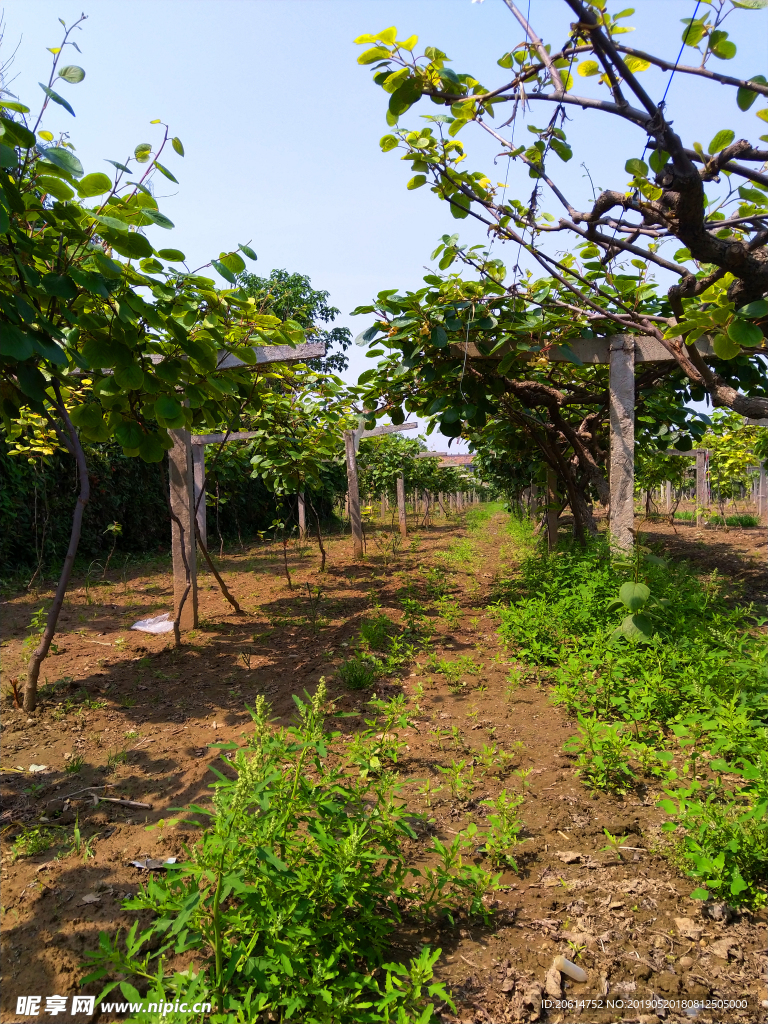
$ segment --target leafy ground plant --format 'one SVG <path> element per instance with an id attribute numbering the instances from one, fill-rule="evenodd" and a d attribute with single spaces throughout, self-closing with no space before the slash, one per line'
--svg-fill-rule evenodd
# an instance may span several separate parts
<path id="1" fill-rule="evenodd" d="M 534 551 L 522 560 L 519 576 L 504 585 L 497 608 L 501 636 L 554 684 L 552 697 L 579 720 L 578 734 L 566 744 L 587 787 L 624 793 L 640 784 L 661 785 L 668 797 L 660 804 L 671 816 L 669 853 L 700 883 L 695 894 L 702 899 L 711 894 L 753 907 L 766 902 L 766 849 L 768 845 L 768 794 L 764 781 L 768 774 L 768 649 L 763 620 L 756 619 L 752 608 L 730 604 L 721 582 L 713 577 L 701 579 L 683 564 L 673 564 L 639 550 L 634 563 L 615 560 L 600 542 L 549 557 Z"/>
<path id="2" fill-rule="evenodd" d="M 408 865 L 402 851 L 405 839 L 415 838 L 393 777 L 349 777 L 327 763 L 338 742 L 338 733 L 325 732 L 326 695 L 323 683 L 311 699 L 295 698 L 299 717 L 295 727 L 272 729 L 265 698 L 259 697 L 253 710 L 254 732 L 247 747 L 222 743 L 226 771 L 218 773 L 209 805 L 192 805 L 187 812 L 208 825 L 186 860 L 147 882 L 124 906 L 152 917 L 142 932 L 137 921 L 125 937 L 101 934 L 99 950 L 87 954 L 94 970 L 83 983 L 109 978 L 99 999 L 119 985 L 125 997 L 135 1000 L 136 984 L 152 1002 L 212 1001 L 212 1024 L 234 1021 L 291 1020 L 331 1024 L 427 1024 L 436 1020 L 435 1003 L 454 1007 L 449 994 L 432 976 L 439 951 L 424 947 L 407 965 L 388 961 L 388 940 L 406 911 L 417 919 L 460 911 L 489 914 L 483 898 L 499 885 L 497 877 L 462 859 L 462 847 L 475 845 L 473 825 L 447 848 L 435 841 L 438 865 L 421 871 Z M 390 702 L 376 703 L 386 726 L 398 719 L 402 709 Z M 172 972 L 167 962 L 183 954 L 191 964 L 185 971 Z M 138 1013 L 132 1020 L 150 1023 L 151 1014 Z"/>

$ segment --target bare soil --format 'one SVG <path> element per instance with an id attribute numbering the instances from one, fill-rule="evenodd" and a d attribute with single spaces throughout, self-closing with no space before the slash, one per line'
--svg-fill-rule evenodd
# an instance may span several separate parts
<path id="1" fill-rule="evenodd" d="M 195 835 L 181 829 L 145 829 L 206 793 L 217 754 L 208 743 L 240 738 L 249 728 L 247 705 L 262 692 L 285 724 L 293 713 L 291 694 L 313 689 L 324 675 L 338 711 L 364 710 L 369 691 L 348 692 L 334 674 L 373 608 L 400 623 L 399 591 L 408 579 L 422 596 L 434 633 L 414 663 L 374 687 L 379 695 L 423 690 L 400 770 L 409 804 L 433 819 L 412 849 L 418 862 L 435 834 L 447 843 L 472 820 L 483 827 L 484 801 L 504 788 L 524 790 L 524 841 L 515 852 L 520 870 L 505 872 L 490 926 L 464 921 L 438 931 L 402 929 L 394 943 L 405 957 L 426 942 L 443 950 L 437 973 L 452 986 L 459 1016 L 443 1011 L 443 1021 L 721 1021 L 765 1021 L 766 912 L 735 914 L 723 906 L 704 917 L 701 904 L 688 898 L 693 886 L 661 853 L 661 815 L 650 788 L 622 799 L 587 792 L 561 747 L 575 729 L 565 714 L 549 702 L 546 684 L 500 644 L 489 599 L 496 577 L 516 559 L 498 514 L 478 534 L 469 534 L 461 517 L 416 532 L 414 543 L 388 567 L 376 553 L 356 564 L 348 538 L 328 540 L 328 571 L 320 576 L 316 550 L 289 554 L 294 588 L 289 590 L 277 547 L 252 545 L 219 560 L 227 583 L 249 615 L 235 616 L 208 574 L 201 575 L 200 626 L 175 650 L 171 634 L 156 636 L 129 631 L 134 620 L 171 609 L 172 581 L 166 560 L 94 585 L 76 581 L 63 612 L 57 652 L 43 666 L 47 695 L 33 717 L 14 708 L 12 696 L 3 696 L 2 783 L 3 1022 L 14 1021 L 17 995 L 78 993 L 84 951 L 96 948 L 100 929 L 111 933 L 134 922 L 120 904 L 147 877 L 130 860 L 179 856 Z M 645 524 L 646 535 L 701 567 L 743 582 L 748 600 L 765 593 L 763 532 L 706 530 Z M 24 675 L 22 642 L 32 614 L 51 594 L 13 594 L 3 607 L 3 685 Z M 476 789 L 469 802 L 453 802 L 445 788 L 428 807 L 416 789 L 426 778 L 445 784 L 436 768 L 455 759 L 475 760 Z M 449 577 L 459 613 L 454 625 L 439 617 L 426 597 L 425 571 L 434 565 Z M 526 779 L 484 777 L 476 762 L 484 742 L 515 754 L 513 767 L 531 770 Z M 426 663 L 430 653 L 449 659 L 469 655 L 479 668 L 456 694 Z M 57 828 L 57 844 L 38 854 L 14 857 L 13 840 L 40 826 Z M 547 975 L 557 954 L 578 960 L 589 976 L 584 985 Z M 103 786 L 99 794 L 151 804 L 149 810 L 102 802 L 94 806 L 88 786 Z M 317 632 L 310 627 L 307 583 L 323 588 Z M 475 547 L 470 559 L 446 561 L 440 555 L 467 538 Z M 94 856 L 69 852 L 76 819 Z M 605 829 L 624 838 L 621 861 L 606 846 Z M 436 741 L 435 730 L 455 728 L 460 738 Z M 699 1000 L 705 1008 L 686 1011 L 682 1003 Z M 83 758 L 79 772 L 65 772 L 75 758 Z M 350 732 L 359 727 L 355 718 L 342 720 Z M 652 999 L 674 1005 L 652 1009 Z"/>

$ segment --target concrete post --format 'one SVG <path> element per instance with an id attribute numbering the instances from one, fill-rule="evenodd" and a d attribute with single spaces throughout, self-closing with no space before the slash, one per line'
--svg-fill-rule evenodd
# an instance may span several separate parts
<path id="1" fill-rule="evenodd" d="M 670 481 L 666 481 L 665 486 L 665 494 L 666 512 L 669 514 L 672 510 L 672 485 Z"/>
<path id="2" fill-rule="evenodd" d="M 184 429 L 169 430 L 174 446 L 169 452 L 169 479 L 171 508 L 183 526 L 183 543 L 190 574 L 190 590 L 185 601 L 180 620 L 180 629 L 186 631 L 198 626 L 198 605 L 196 563 L 196 549 L 194 525 L 194 472 L 190 432 Z M 187 579 L 182 552 L 182 535 L 176 522 L 172 522 L 172 553 L 174 600 L 174 619 L 178 614 L 180 604 L 187 585 Z"/>
<path id="3" fill-rule="evenodd" d="M 205 481 L 205 445 L 191 445 L 192 453 L 194 490 L 193 494 L 194 502 L 197 507 L 197 524 L 203 544 L 207 549 L 207 523 L 206 500 L 205 494 L 200 497 Z"/>
<path id="4" fill-rule="evenodd" d="M 363 539 L 355 448 L 355 431 L 344 431 L 348 483 L 349 513 L 353 543 L 354 557 L 363 558 Z"/>
<path id="5" fill-rule="evenodd" d="M 402 473 L 397 478 L 396 484 L 397 494 L 397 499 L 399 527 L 402 540 L 407 540 L 407 520 L 405 496 L 404 477 Z"/>
<path id="6" fill-rule="evenodd" d="M 697 451 L 696 456 L 696 526 L 702 526 L 704 522 L 703 510 L 708 506 L 707 496 L 706 451 L 702 449 Z"/>
<path id="7" fill-rule="evenodd" d="M 758 516 L 762 519 L 768 510 L 768 475 L 766 472 L 766 464 L 762 463 L 760 467 L 760 474 L 758 488 Z"/>
<path id="8" fill-rule="evenodd" d="M 634 359 L 634 339 L 629 336 L 616 336 L 610 339 L 609 350 L 610 430 L 610 497 L 609 526 L 612 544 L 621 551 L 628 552 L 632 550 L 634 542 L 634 510 L 633 503 L 634 481 L 634 406 L 635 400 Z"/>
<path id="9" fill-rule="evenodd" d="M 302 541 L 306 536 L 306 513 L 305 496 L 302 490 L 298 495 L 298 516 L 299 536 Z"/>
<path id="10" fill-rule="evenodd" d="M 551 553 L 557 547 L 558 531 L 557 496 L 557 474 L 551 467 L 547 467 L 547 527 L 548 549 Z"/>

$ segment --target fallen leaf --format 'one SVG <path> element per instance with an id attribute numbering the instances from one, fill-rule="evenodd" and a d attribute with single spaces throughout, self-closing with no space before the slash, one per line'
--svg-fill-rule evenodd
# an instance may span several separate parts
<path id="1" fill-rule="evenodd" d="M 713 942 L 709 947 L 707 951 L 724 960 L 728 960 L 730 951 L 738 954 L 738 947 L 732 939 L 726 937 Z M 737 959 L 741 958 L 737 955 Z"/>
<path id="2" fill-rule="evenodd" d="M 101 897 L 95 893 L 89 893 L 82 896 L 81 902 L 85 904 L 90 904 L 100 902 Z"/>
<path id="3" fill-rule="evenodd" d="M 131 865 L 143 870 L 159 870 L 176 863 L 177 858 L 173 857 L 163 861 L 147 857 L 143 860 L 135 860 L 129 862 Z"/>
<path id="4" fill-rule="evenodd" d="M 48 766 L 44 765 L 40 765 L 32 764 L 29 768 L 29 773 L 38 773 L 42 772 L 47 771 Z"/>
<path id="5" fill-rule="evenodd" d="M 581 858 L 581 853 L 574 851 L 557 851 L 557 855 L 560 860 L 566 864 L 577 863 Z"/>

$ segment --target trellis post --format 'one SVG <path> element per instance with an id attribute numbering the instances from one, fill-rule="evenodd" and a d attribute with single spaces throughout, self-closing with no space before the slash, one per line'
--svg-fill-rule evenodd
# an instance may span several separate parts
<path id="1" fill-rule="evenodd" d="M 418 429 L 418 423 L 406 423 L 402 424 L 385 424 L 368 431 L 361 429 L 344 431 L 348 487 L 348 509 L 352 533 L 354 556 L 360 559 L 363 555 L 363 537 L 359 493 L 357 462 L 356 455 L 360 440 L 372 437 L 414 429 Z"/>
<path id="2" fill-rule="evenodd" d="M 396 484 L 399 527 L 402 540 L 407 540 L 407 518 L 405 496 L 405 486 L 403 472 L 397 478 Z"/>
<path id="3" fill-rule="evenodd" d="M 195 526 L 195 508 L 196 504 L 201 537 L 206 545 L 205 495 L 202 490 L 205 478 L 204 457 L 204 445 L 255 436 L 254 432 L 225 434 L 193 435 L 186 429 L 168 430 L 174 445 L 168 452 L 169 466 L 169 484 L 171 508 L 183 526 L 183 547 L 187 563 L 185 568 L 182 552 L 182 535 L 176 522 L 172 520 L 172 557 L 174 592 L 174 618 L 178 617 L 181 606 L 180 630 L 186 631 L 198 626 L 198 601 Z M 287 345 L 255 347 L 256 364 L 249 364 L 228 353 L 220 358 L 216 369 L 232 369 L 252 366 L 255 370 L 261 363 L 298 361 L 325 356 L 325 343 L 298 344 L 295 348 Z M 181 603 L 187 588 L 187 566 L 189 571 L 189 591 L 182 607 Z M 201 455 L 194 454 L 197 446 L 201 448 Z"/>
<path id="4" fill-rule="evenodd" d="M 301 540 L 304 540 L 306 536 L 306 516 L 305 495 L 303 491 L 298 492 L 298 518 L 299 536 Z"/>
<path id="5" fill-rule="evenodd" d="M 169 480 L 171 508 L 176 518 L 172 520 L 172 557 L 175 618 L 181 606 L 180 629 L 187 630 L 197 627 L 198 614 L 194 507 L 193 466 L 190 432 L 184 429 L 168 430 L 174 445 L 169 452 Z"/>
<path id="6" fill-rule="evenodd" d="M 634 543 L 634 464 L 635 344 L 633 336 L 617 335 L 609 340 L 610 444 L 610 466 L 609 470 L 610 502 L 609 522 L 612 541 L 617 548 L 623 551 L 631 551 Z"/>

